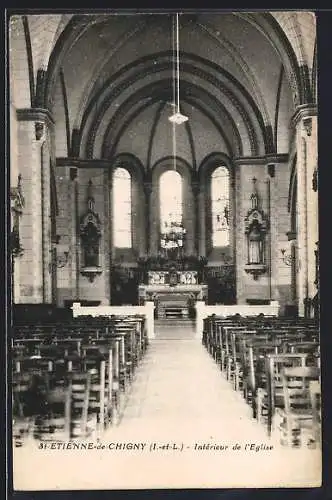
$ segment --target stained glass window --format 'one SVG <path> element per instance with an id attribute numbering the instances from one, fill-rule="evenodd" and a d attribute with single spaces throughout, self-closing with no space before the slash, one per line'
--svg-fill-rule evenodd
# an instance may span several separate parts
<path id="1" fill-rule="evenodd" d="M 218 166 L 213 172 L 211 178 L 211 200 L 212 222 L 212 243 L 213 247 L 223 247 L 229 245 L 230 223 L 229 198 L 229 174 L 228 169 L 224 166 Z"/>
<path id="2" fill-rule="evenodd" d="M 113 239 L 114 247 L 119 248 L 132 248 L 132 208 L 131 185 L 131 177 L 128 171 L 123 168 L 119 167 L 114 170 L 113 177 Z"/>

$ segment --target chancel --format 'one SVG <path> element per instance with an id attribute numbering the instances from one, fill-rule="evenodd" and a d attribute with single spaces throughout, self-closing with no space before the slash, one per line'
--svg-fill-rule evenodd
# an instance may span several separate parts
<path id="1" fill-rule="evenodd" d="M 219 414 L 218 432 L 236 421 L 249 442 L 262 443 L 280 423 L 288 421 L 292 400 L 276 409 L 266 382 L 275 376 L 275 388 L 280 394 L 290 388 L 278 367 L 284 365 L 299 372 L 317 395 L 317 370 L 319 363 L 318 317 L 319 305 L 317 112 L 316 16 L 309 12 L 201 12 L 194 16 L 184 13 L 59 13 L 35 14 L 30 12 L 12 15 L 9 20 L 11 260 L 11 297 L 13 309 L 13 400 L 16 426 L 25 421 L 41 434 L 47 426 L 73 438 L 106 431 L 131 415 L 134 426 L 140 415 L 149 414 L 159 429 L 157 408 L 165 408 L 165 414 L 188 421 Z M 319 421 L 317 405 L 312 402 L 310 439 L 318 444 Z M 261 427 L 256 437 L 245 432 L 247 408 Z M 243 394 L 235 413 L 224 418 L 222 412 L 232 412 L 234 407 L 225 405 L 234 390 Z M 29 406 L 24 392 L 40 394 L 37 407 Z M 293 439 L 288 427 L 281 432 L 289 445 Z M 213 390 L 220 383 L 224 399 L 219 400 Z M 166 373 L 160 393 L 153 384 Z M 193 393 L 192 387 L 204 396 L 204 406 Z M 224 443 L 211 428 L 209 433 Z M 35 416 L 43 413 L 43 423 Z M 269 359 L 264 366 L 258 360 Z M 21 382 L 27 373 L 29 382 Z"/>

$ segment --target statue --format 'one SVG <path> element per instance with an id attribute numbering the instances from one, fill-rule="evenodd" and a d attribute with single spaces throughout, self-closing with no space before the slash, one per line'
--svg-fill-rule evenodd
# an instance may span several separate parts
<path id="1" fill-rule="evenodd" d="M 94 210 L 94 199 L 92 193 L 92 183 L 90 179 L 88 187 L 87 206 L 87 211 L 82 217 L 80 223 L 80 236 L 82 241 L 83 253 L 83 265 L 85 268 L 94 267 L 94 268 L 99 266 L 99 249 L 101 234 L 101 223 L 98 214 Z"/>
<path id="2" fill-rule="evenodd" d="M 263 264 L 263 247 L 262 236 L 257 225 L 257 223 L 253 223 L 252 228 L 248 236 L 249 264 Z"/>
<path id="3" fill-rule="evenodd" d="M 81 236 L 83 245 L 84 255 L 84 263 L 86 267 L 95 267 L 99 265 L 99 244 L 100 234 L 96 226 L 90 221 L 85 228 Z"/>
<path id="4" fill-rule="evenodd" d="M 250 207 L 245 218 L 245 232 L 247 239 L 248 260 L 245 269 L 246 272 L 252 274 L 255 280 L 258 279 L 258 276 L 266 271 L 265 260 L 264 256 L 265 252 L 265 239 L 268 228 L 268 221 L 266 216 L 261 207 L 261 202 L 257 188 L 257 178 L 252 178 L 253 186 L 253 191 L 250 197 Z"/>

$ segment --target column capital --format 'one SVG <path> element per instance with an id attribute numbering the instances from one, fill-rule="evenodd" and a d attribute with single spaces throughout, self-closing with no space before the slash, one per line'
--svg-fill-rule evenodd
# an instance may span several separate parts
<path id="1" fill-rule="evenodd" d="M 296 128 L 301 121 L 306 131 L 307 136 L 311 135 L 312 122 L 311 118 L 317 116 L 318 112 L 316 104 L 304 104 L 296 108 L 295 112 L 292 117 L 290 124 L 292 128 Z"/>
<path id="2" fill-rule="evenodd" d="M 55 123 L 53 117 L 51 113 L 48 109 L 40 108 L 18 108 L 17 110 L 16 108 L 17 119 L 20 121 L 36 121 L 47 122 L 52 125 Z"/>
<path id="3" fill-rule="evenodd" d="M 152 182 L 148 181 L 144 181 L 143 186 L 144 192 L 146 196 L 150 196 L 152 192 Z"/>
<path id="4" fill-rule="evenodd" d="M 41 144 L 43 143 L 46 137 L 46 128 L 52 129 L 54 126 L 54 120 L 52 114 L 47 109 L 41 108 L 20 108 L 16 110 L 17 121 L 31 121 L 35 122 L 35 133 L 36 141 Z"/>

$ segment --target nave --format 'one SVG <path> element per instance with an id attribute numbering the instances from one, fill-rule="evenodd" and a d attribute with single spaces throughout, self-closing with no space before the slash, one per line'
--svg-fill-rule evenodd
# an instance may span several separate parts
<path id="1" fill-rule="evenodd" d="M 310 11 L 159 13 L 74 12 L 38 14 L 28 11 L 8 16 L 8 62 L 10 161 L 10 288 L 6 294 L 13 313 L 9 336 L 9 380 L 12 391 L 14 489 L 168 487 L 212 487 L 274 485 L 318 485 L 320 477 L 320 351 L 318 330 L 320 291 L 318 200 L 319 191 L 316 15 Z"/>
<path id="2" fill-rule="evenodd" d="M 113 450 L 103 454 L 100 450 L 81 451 L 39 450 L 34 439 L 28 439 L 23 447 L 14 449 L 16 467 L 19 472 L 19 490 L 29 484 L 31 475 L 46 462 L 51 473 L 37 477 L 36 489 L 74 489 L 95 488 L 99 489 L 184 488 L 252 487 L 277 485 L 283 482 L 285 486 L 315 485 L 319 476 L 320 460 L 320 450 L 285 448 L 274 438 L 269 438 L 264 427 L 253 418 L 251 409 L 240 392 L 235 390 L 199 340 L 195 338 L 194 323 L 168 320 L 156 323 L 156 338 L 151 341 L 123 401 L 123 410 L 117 423 L 101 433 L 88 437 L 87 442 L 95 442 L 97 435 L 101 443 L 112 444 Z M 139 451 L 127 449 L 114 450 L 116 444 L 120 448 L 129 447 L 133 443 L 140 447 Z M 152 443 L 161 448 L 157 452 L 149 449 Z M 242 450 L 232 449 L 237 443 Z"/>

